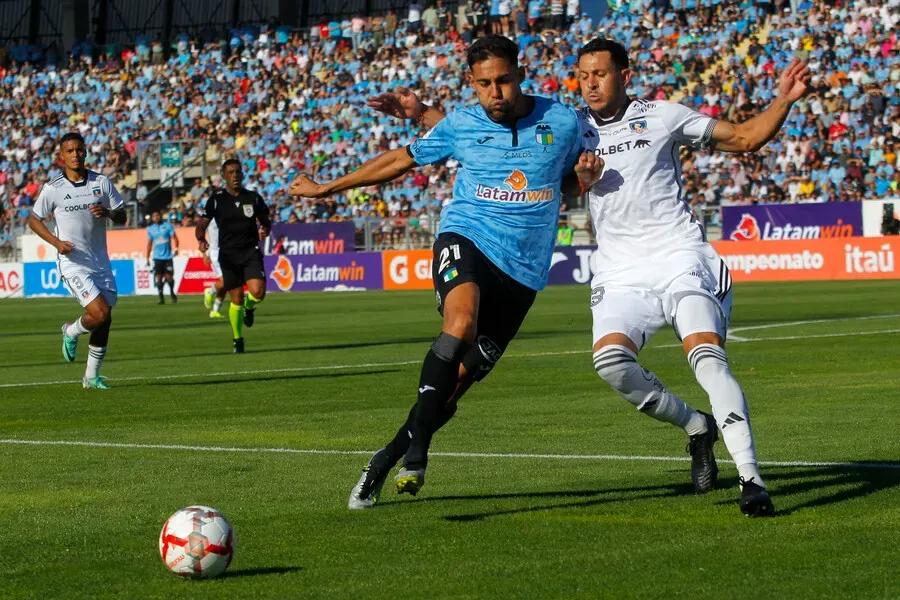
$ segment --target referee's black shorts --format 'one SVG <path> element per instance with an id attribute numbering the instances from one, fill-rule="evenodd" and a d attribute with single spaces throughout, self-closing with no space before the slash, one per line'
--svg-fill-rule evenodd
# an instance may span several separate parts
<path id="1" fill-rule="evenodd" d="M 262 254 L 256 246 L 250 249 L 236 250 L 227 250 L 221 247 L 218 256 L 225 290 L 229 290 L 241 287 L 248 281 L 258 279 L 265 281 L 266 276 Z"/>

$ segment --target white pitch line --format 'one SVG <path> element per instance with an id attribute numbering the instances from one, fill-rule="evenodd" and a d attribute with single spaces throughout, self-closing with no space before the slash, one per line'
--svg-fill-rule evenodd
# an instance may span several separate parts
<path id="1" fill-rule="evenodd" d="M 884 315 L 874 315 L 868 316 L 824 319 L 806 320 L 787 322 L 774 323 L 761 325 L 736 327 L 730 329 L 729 334 L 733 332 L 742 332 L 754 330 L 767 329 L 812 324 L 861 321 L 883 319 L 900 318 L 900 314 L 888 314 Z"/>
<path id="2" fill-rule="evenodd" d="M 734 335 L 730 332 L 728 332 L 727 335 L 727 341 L 732 342 L 745 342 L 750 340 L 750 338 L 743 337 Z"/>
<path id="3" fill-rule="evenodd" d="M 391 362 L 336 365 L 325 365 L 305 367 L 294 367 L 223 372 L 212 372 L 177 374 L 156 376 L 136 376 L 117 378 L 109 378 L 110 381 L 153 381 L 192 378 L 203 378 L 227 376 L 299 372 L 305 372 L 403 366 L 421 364 L 421 360 L 408 360 Z M 863 332 L 852 332 L 759 338 L 730 338 L 731 343 L 749 343 L 775 341 L 789 341 L 813 339 L 864 336 L 900 333 L 900 329 L 889 329 Z M 569 351 L 560 351 L 514 354 L 507 356 L 507 360 L 511 358 L 562 356 L 592 353 L 592 350 L 571 350 Z M 0 388 L 18 388 L 76 384 L 80 382 L 71 380 L 12 383 L 0 384 Z M 681 348 L 682 344 L 669 344 L 651 347 L 660 349 Z"/>
<path id="4" fill-rule="evenodd" d="M 13 445 L 54 446 L 104 448 L 162 450 L 192 451 L 218 453 L 259 453 L 352 456 L 361 455 L 370 456 L 374 452 L 370 450 L 337 450 L 249 447 L 225 447 L 167 444 L 148 444 L 101 442 L 56 440 L 38 440 L 0 439 L 0 444 Z M 430 456 L 438 456 L 460 458 L 516 459 L 582 460 L 595 461 L 601 460 L 620 461 L 689 462 L 691 458 L 682 456 L 673 457 L 663 456 L 538 454 L 530 453 L 484 453 L 462 452 L 431 452 Z M 818 461 L 761 461 L 762 466 L 851 468 L 870 469 L 900 469 L 900 463 L 853 463 Z M 733 463 L 719 458 L 719 462 Z"/>
<path id="5" fill-rule="evenodd" d="M 116 378 L 108 378 L 111 381 L 163 380 L 202 377 L 214 377 L 240 375 L 247 375 L 330 370 L 339 370 L 411 365 L 416 364 L 421 364 L 421 360 L 413 360 L 384 363 L 364 363 L 349 365 L 328 365 L 304 367 L 291 367 L 283 368 L 235 371 L 208 373 L 195 373 L 154 376 L 136 376 Z M 77 381 L 65 380 L 58 381 L 0 384 L 0 388 L 27 387 L 57 385 L 77 383 Z"/>

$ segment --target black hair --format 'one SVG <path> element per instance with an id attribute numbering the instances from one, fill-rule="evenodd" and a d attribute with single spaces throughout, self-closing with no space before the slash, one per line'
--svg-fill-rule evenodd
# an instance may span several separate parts
<path id="1" fill-rule="evenodd" d="M 487 60 L 492 57 L 500 58 L 506 60 L 513 68 L 518 69 L 518 57 L 519 49 L 515 42 L 502 35 L 491 34 L 480 38 L 470 45 L 466 52 L 467 58 L 467 63 L 470 69 L 476 64 Z"/>
<path id="2" fill-rule="evenodd" d="M 225 168 L 231 164 L 234 164 L 241 168 L 241 164 L 239 160 L 234 158 L 225 161 L 222 165 L 222 171 L 224 172 Z"/>
<path id="3" fill-rule="evenodd" d="M 72 141 L 77 141 L 84 145 L 85 143 L 84 137 L 78 132 L 68 132 L 61 137 L 59 142 L 60 148 L 65 142 Z"/>
<path id="4" fill-rule="evenodd" d="M 585 45 L 579 50 L 577 55 L 578 61 L 585 55 L 601 52 L 610 52 L 613 63 L 616 65 L 617 69 L 621 70 L 629 68 L 629 58 L 626 49 L 619 43 L 609 39 L 603 38 L 596 38 Z"/>

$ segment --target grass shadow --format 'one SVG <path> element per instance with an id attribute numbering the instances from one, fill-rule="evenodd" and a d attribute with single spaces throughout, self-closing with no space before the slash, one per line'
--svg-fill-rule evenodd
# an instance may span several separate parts
<path id="1" fill-rule="evenodd" d="M 893 488 L 900 487 L 900 466 L 880 463 L 873 461 L 856 461 L 845 465 L 825 466 L 772 467 L 764 469 L 764 477 L 775 501 L 777 516 L 786 516 L 803 509 L 828 506 L 864 497 Z M 811 493 L 815 495 L 811 498 L 799 501 L 795 504 L 791 503 L 792 497 L 806 495 Z M 736 487 L 738 483 L 737 478 L 730 478 L 725 482 L 720 480 L 720 486 L 729 485 Z"/>
<path id="2" fill-rule="evenodd" d="M 587 507 L 633 499 L 644 499 L 674 497 L 693 494 L 693 487 L 686 483 L 664 485 L 605 489 L 556 491 L 444 496 L 422 498 L 417 502 L 440 502 L 466 500 L 544 499 L 558 499 L 585 498 L 581 500 L 535 506 L 446 516 L 442 519 L 453 522 L 465 522 L 480 521 L 491 517 L 530 513 L 560 509 Z M 403 501 L 388 501 L 379 505 L 403 504 Z"/>
<path id="3" fill-rule="evenodd" d="M 349 372 L 345 371 L 332 373 L 286 373 L 278 375 L 272 375 L 265 377 L 257 377 L 217 379 L 202 378 L 197 381 L 169 381 L 154 383 L 154 386 L 182 386 L 213 385 L 241 383 L 309 379 L 329 379 L 346 377 L 367 376 L 398 372 L 400 369 L 381 369 L 361 372 Z M 116 387 L 131 387 L 131 383 L 123 385 L 116 385 Z M 144 384 L 135 381 L 135 386 Z"/>
<path id="4" fill-rule="evenodd" d="M 787 516 L 804 509 L 837 504 L 868 496 L 888 489 L 900 487 L 900 465 L 879 463 L 872 461 L 860 461 L 844 465 L 811 467 L 772 467 L 765 469 L 765 478 L 776 506 L 776 517 Z M 420 499 L 416 502 L 441 502 L 465 500 L 566 500 L 558 503 L 449 515 L 441 518 L 451 522 L 473 522 L 495 517 L 564 509 L 591 507 L 611 503 L 694 495 L 693 487 L 688 482 L 662 485 L 586 490 L 435 496 Z M 714 501 L 715 505 L 733 505 L 737 510 L 738 480 L 735 476 L 719 479 L 717 490 L 734 489 L 734 496 L 726 500 Z M 379 505 L 405 504 L 405 501 L 388 501 Z M 812 498 L 801 498 L 812 494 Z"/>
<path id="5" fill-rule="evenodd" d="M 227 571 L 219 578 L 223 579 L 272 575 L 279 575 L 293 573 L 303 571 L 303 567 L 292 566 L 294 567 L 271 567 L 247 569 L 243 569 Z"/>

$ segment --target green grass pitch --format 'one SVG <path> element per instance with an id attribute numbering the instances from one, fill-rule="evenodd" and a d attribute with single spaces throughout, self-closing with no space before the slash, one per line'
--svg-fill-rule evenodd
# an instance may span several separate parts
<path id="1" fill-rule="evenodd" d="M 748 397 L 761 461 L 779 515 L 772 519 L 746 520 L 737 509 L 736 473 L 721 442 L 716 446 L 722 469 L 719 489 L 703 497 L 691 494 L 685 434 L 643 416 L 610 391 L 591 368 L 588 289 L 575 286 L 545 290 L 496 371 L 465 398 L 455 419 L 436 436 L 426 485 L 417 498 L 399 497 L 386 487 L 381 504 L 372 511 L 348 512 L 347 496 L 368 456 L 390 438 L 415 400 L 419 363 L 440 326 L 431 292 L 272 295 L 259 307 L 255 327 L 245 331 L 248 354 L 231 356 L 228 322 L 208 320 L 199 297 L 184 297 L 178 305 L 155 306 L 155 298 L 121 298 L 103 373 L 111 378 L 109 391 L 81 390 L 87 339 L 72 366 L 61 361 L 59 325 L 79 314 L 73 300 L 9 300 L 2 302 L 0 420 L 0 598 L 553 598 L 900 598 L 900 282 L 736 284 L 731 364 Z M 226 578 L 185 582 L 169 573 L 159 558 L 156 539 L 166 517 L 189 504 L 206 504 L 222 510 L 236 528 L 237 552 Z M 709 407 L 670 329 L 662 331 L 642 354 L 642 362 L 697 409 Z M 22 440 L 109 443 L 123 446 L 23 444 Z M 307 450 L 328 452 L 216 451 L 212 448 Z"/>

